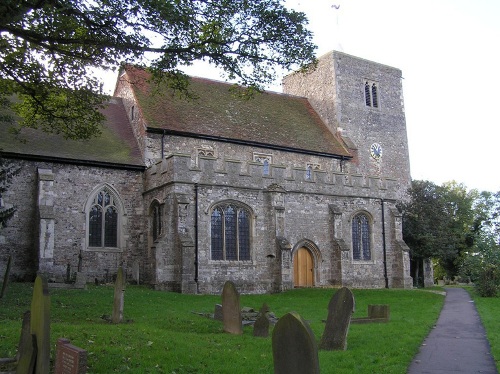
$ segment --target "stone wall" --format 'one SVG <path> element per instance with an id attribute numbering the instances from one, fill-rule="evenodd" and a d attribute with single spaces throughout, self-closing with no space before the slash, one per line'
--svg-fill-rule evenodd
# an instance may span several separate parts
<path id="1" fill-rule="evenodd" d="M 69 263 L 72 273 L 76 272 L 81 257 L 82 270 L 87 272 L 90 281 L 96 278 L 100 281 L 111 279 L 119 265 L 123 263 L 130 268 L 133 261 L 138 258 L 142 265 L 144 230 L 144 213 L 141 195 L 142 189 L 142 172 L 56 163 L 16 160 L 12 160 L 21 166 L 20 172 L 13 178 L 11 187 L 3 196 L 5 201 L 15 206 L 17 210 L 0 234 L 0 261 L 5 262 L 11 253 L 14 260 L 11 272 L 13 278 L 20 280 L 32 280 L 38 271 L 45 272 L 53 280 L 62 281 L 66 276 L 66 270 Z M 90 250 L 86 246 L 86 217 L 84 208 L 90 195 L 95 188 L 105 182 L 117 191 L 125 209 L 123 222 L 121 247 L 117 250 L 103 251 Z"/>
<path id="2" fill-rule="evenodd" d="M 352 142 L 357 150 L 355 164 L 350 165 L 350 172 L 366 175 L 382 175 L 399 180 L 401 198 L 411 183 L 408 145 L 402 87 L 402 75 L 401 70 L 335 51 L 322 56 L 319 60 L 318 68 L 305 74 L 294 73 L 283 79 L 283 92 L 307 97 L 314 108 L 333 133 L 341 133 L 348 143 Z M 378 89 L 378 107 L 366 106 L 364 87 L 365 81 L 376 82 Z M 370 156 L 370 146 L 375 143 L 381 144 L 383 150 L 382 157 L 375 159 Z"/>

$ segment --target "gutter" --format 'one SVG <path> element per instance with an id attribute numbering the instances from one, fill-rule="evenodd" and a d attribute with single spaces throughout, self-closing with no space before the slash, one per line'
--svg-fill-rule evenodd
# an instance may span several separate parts
<path id="1" fill-rule="evenodd" d="M 94 166 L 104 168 L 118 169 L 139 171 L 143 172 L 147 168 L 143 165 L 123 164 L 119 163 L 107 162 L 91 160 L 85 160 L 65 158 L 51 156 L 37 155 L 32 155 L 22 154 L 10 152 L 0 152 L 0 155 L 5 158 L 18 159 L 29 161 L 51 162 L 55 163 L 66 164 L 78 165 L 83 166 Z"/>
<path id="2" fill-rule="evenodd" d="M 382 225 L 382 230 L 383 250 L 383 260 L 384 270 L 385 288 L 389 288 L 389 285 L 387 271 L 387 255 L 386 242 L 385 221 L 385 216 L 384 199 L 380 199 L 381 203 Z"/>
<path id="3" fill-rule="evenodd" d="M 194 260 L 195 272 L 194 280 L 196 284 L 196 293 L 199 293 L 199 288 L 198 279 L 199 273 L 198 250 L 198 185 L 196 182 L 194 185 L 194 193 L 195 191 L 194 200 L 195 205 L 194 228 L 194 232 L 195 240 L 194 244 L 195 256 Z"/>

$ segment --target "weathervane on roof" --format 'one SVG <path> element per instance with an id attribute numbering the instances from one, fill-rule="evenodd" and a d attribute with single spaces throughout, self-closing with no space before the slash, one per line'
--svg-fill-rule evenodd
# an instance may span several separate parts
<path id="1" fill-rule="evenodd" d="M 339 18 L 339 13 L 340 4 L 337 5 L 332 3 L 331 8 L 335 10 L 336 16 L 336 21 L 334 31 L 334 39 L 336 40 L 336 44 L 333 49 L 343 52 L 343 48 L 340 41 L 341 39 L 340 33 Z"/>

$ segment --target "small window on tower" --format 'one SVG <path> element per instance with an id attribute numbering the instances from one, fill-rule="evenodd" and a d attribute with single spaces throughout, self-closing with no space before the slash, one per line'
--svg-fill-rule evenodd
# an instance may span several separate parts
<path id="1" fill-rule="evenodd" d="M 379 108 L 378 85 L 378 83 L 376 82 L 365 80 L 364 83 L 364 93 L 365 105 L 369 107 L 375 108 Z"/>

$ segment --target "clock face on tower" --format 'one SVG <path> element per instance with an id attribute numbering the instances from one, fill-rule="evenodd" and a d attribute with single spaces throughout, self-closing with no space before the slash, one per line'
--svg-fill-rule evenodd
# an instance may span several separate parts
<path id="1" fill-rule="evenodd" d="M 373 143 L 370 147 L 370 151 L 371 157 L 375 159 L 375 160 L 379 160 L 382 156 L 382 149 L 381 145 L 377 143 Z"/>

